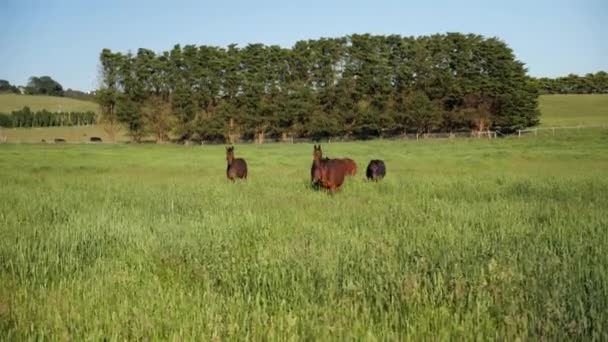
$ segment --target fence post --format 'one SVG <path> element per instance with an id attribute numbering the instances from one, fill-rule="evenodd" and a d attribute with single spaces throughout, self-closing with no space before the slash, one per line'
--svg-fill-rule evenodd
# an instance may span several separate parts
<path id="1" fill-rule="evenodd" d="M 552 129 L 553 137 L 555 134 L 555 129 L 553 126 Z"/>
<path id="2" fill-rule="evenodd" d="M 521 130 L 522 129 L 518 130 L 518 138 L 522 137 L 521 136 Z"/>

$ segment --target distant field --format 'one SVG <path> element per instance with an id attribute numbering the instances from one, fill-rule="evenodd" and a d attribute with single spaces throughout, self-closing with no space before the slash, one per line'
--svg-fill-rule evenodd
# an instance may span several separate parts
<path id="1" fill-rule="evenodd" d="M 608 95 L 580 95 L 545 95 L 540 97 L 541 122 L 541 126 L 565 126 L 588 125 L 599 125 L 608 124 Z"/>
<path id="2" fill-rule="evenodd" d="M 237 145 L 236 154 L 249 162 L 249 180 L 235 184 L 226 182 L 224 146 L 128 145 L 0 145 L 0 340 L 168 340 L 393 341 L 496 340 L 519 341 L 608 341 L 608 215 L 608 132 L 604 129 L 589 129 L 536 139 L 386 141 L 322 144 L 329 157 L 350 156 L 363 168 L 372 157 L 387 161 L 387 179 L 375 185 L 363 180 L 362 172 L 347 180 L 341 192 L 332 196 L 309 189 L 312 144 Z"/>
<path id="3" fill-rule="evenodd" d="M 582 125 L 608 125 L 608 95 L 545 95 L 540 97 L 541 127 L 573 126 Z M 88 137 L 93 136 L 101 137 L 105 142 L 110 140 L 101 127 L 93 126 L 91 127 L 65 127 L 22 129 L 0 129 L 0 139 L 6 137 L 7 142 L 39 142 L 43 139 L 50 140 L 60 137 L 65 139 L 69 142 L 83 142 L 88 141 Z M 89 102 L 70 99 L 40 96 L 32 96 L 0 95 L 0 108 L 7 108 L 11 106 L 21 108 L 25 105 L 29 105 L 33 109 L 46 109 L 61 108 L 65 111 L 68 105 L 73 105 L 70 110 L 97 110 L 96 104 Z M 124 130 L 117 135 L 117 142 L 127 142 L 129 138 Z"/>
<path id="4" fill-rule="evenodd" d="M 91 126 L 57 127 L 31 128 L 29 129 L 19 128 L 0 128 L 0 139 L 6 137 L 6 142 L 23 143 L 32 143 L 41 142 L 41 140 L 52 141 L 56 138 L 62 138 L 71 143 L 75 143 L 88 142 L 90 137 L 98 137 L 102 138 L 104 142 L 110 142 L 110 138 L 106 133 L 101 126 L 97 125 Z M 129 137 L 127 136 L 125 131 L 120 131 L 116 138 L 117 142 L 125 142 L 129 141 Z"/>
<path id="5" fill-rule="evenodd" d="M 0 112 L 5 113 L 9 113 L 14 110 L 22 109 L 25 106 L 29 106 L 31 110 L 36 111 L 45 109 L 52 112 L 57 112 L 64 111 L 71 112 L 98 111 L 98 105 L 93 102 L 85 101 L 62 97 L 43 96 L 31 95 L 0 94 Z"/>

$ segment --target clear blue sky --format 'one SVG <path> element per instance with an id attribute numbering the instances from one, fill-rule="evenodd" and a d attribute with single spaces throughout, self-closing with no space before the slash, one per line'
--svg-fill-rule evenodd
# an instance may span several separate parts
<path id="1" fill-rule="evenodd" d="M 14 0 L 0 0 L 0 78 L 19 85 L 25 84 L 30 76 L 50 75 L 65 87 L 91 91 L 97 87 L 98 54 L 103 47 L 124 52 L 142 47 L 158 51 L 170 49 L 175 43 L 225 46 L 231 43 L 244 44 L 258 42 L 291 47 L 296 40 L 340 36 L 355 33 L 418 35 L 449 32 L 475 33 L 502 38 L 515 51 L 517 58 L 526 63 L 531 75 L 555 77 L 573 72 L 580 74 L 608 69 L 608 0 L 553 1 L 517 0 L 490 1 L 472 0 L 441 1 L 437 0 L 401 1 L 312 0 L 292 1 L 145 1 L 111 0 L 100 1 Z"/>

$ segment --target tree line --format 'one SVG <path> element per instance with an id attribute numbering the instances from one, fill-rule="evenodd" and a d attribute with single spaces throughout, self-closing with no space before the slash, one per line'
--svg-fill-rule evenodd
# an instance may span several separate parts
<path id="1" fill-rule="evenodd" d="M 135 53 L 122 53 L 104 49 L 100 55 L 100 72 L 101 86 L 97 91 L 103 122 L 109 135 L 119 123 L 126 127 L 135 142 L 151 131 L 159 142 L 167 140 L 171 132 L 183 139 L 212 139 L 233 141 L 236 137 L 254 138 L 261 142 L 267 137 L 304 137 L 315 138 L 330 136 L 374 137 L 416 132 L 471 130 L 482 131 L 490 128 L 507 132 L 537 124 L 539 113 L 537 107 L 538 92 L 522 63 L 516 60 L 512 51 L 502 40 L 470 34 L 450 33 L 417 37 L 362 35 L 299 41 L 291 48 L 251 43 L 242 49 L 233 44 L 225 48 L 212 46 L 176 45 L 171 50 L 158 53 L 142 48 Z"/>
<path id="2" fill-rule="evenodd" d="M 600 71 L 595 73 L 589 73 L 584 76 L 579 76 L 575 74 L 569 74 L 568 76 L 555 78 L 538 78 L 533 81 L 541 94 L 608 94 L 608 74 L 604 71 Z"/>
<path id="3" fill-rule="evenodd" d="M 0 79 L 0 94 L 5 93 L 14 93 L 19 94 L 20 92 L 19 88 L 16 86 L 11 84 L 9 81 Z"/>
<path id="4" fill-rule="evenodd" d="M 64 90 L 62 85 L 58 82 L 53 79 L 49 76 L 40 76 L 42 77 L 31 76 L 28 83 L 25 89 L 25 93 L 29 95 L 39 95 L 60 96 L 64 96 Z"/>
<path id="5" fill-rule="evenodd" d="M 23 87 L 23 93 L 29 95 L 43 95 L 65 97 L 89 101 L 94 101 L 95 97 L 94 94 L 68 88 L 66 91 L 61 84 L 49 76 L 43 76 L 39 77 L 33 76 L 29 78 L 27 86 Z M 5 93 L 21 94 L 22 92 L 19 86 L 13 85 L 8 80 L 0 80 L 0 94 Z"/>
<path id="6" fill-rule="evenodd" d="M 96 123 L 96 114 L 93 112 L 51 112 L 46 110 L 36 111 L 34 112 L 27 106 L 22 109 L 13 111 L 8 114 L 4 113 L 0 113 L 0 127 L 9 128 L 19 128 L 44 127 L 67 126 L 75 126 L 92 125 Z"/>

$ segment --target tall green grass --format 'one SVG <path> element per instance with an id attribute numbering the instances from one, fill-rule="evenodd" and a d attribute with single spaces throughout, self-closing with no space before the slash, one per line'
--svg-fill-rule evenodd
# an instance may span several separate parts
<path id="1" fill-rule="evenodd" d="M 236 146 L 236 155 L 249 161 L 249 181 L 232 184 L 226 181 L 223 146 L 93 146 L 1 145 L 0 152 L 0 336 L 7 340 L 193 339 L 310 340 L 347 339 L 418 340 L 531 339 L 604 340 L 608 338 L 608 170 L 608 131 L 597 130 L 550 137 L 515 139 L 401 142 L 387 141 L 322 145 L 329 157 L 350 156 L 358 162 L 360 170 L 334 197 L 308 187 L 312 144 Z M 385 159 L 388 177 L 377 185 L 362 180 L 366 162 L 373 158 Z"/>

